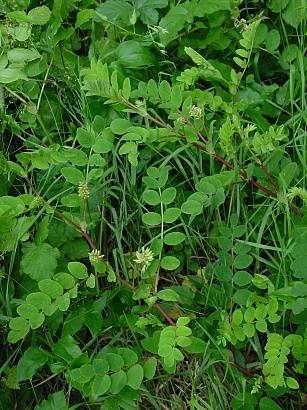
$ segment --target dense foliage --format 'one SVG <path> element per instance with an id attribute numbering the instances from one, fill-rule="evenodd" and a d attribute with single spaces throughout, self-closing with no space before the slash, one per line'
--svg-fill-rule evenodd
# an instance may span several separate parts
<path id="1" fill-rule="evenodd" d="M 307 194 L 306 35 L 307 0 L 105 0 L 1 0 L 0 5 L 0 136 L 0 275 L 1 361 L 0 408 L 45 410 L 86 409 L 171 409 L 254 410 L 303 409 L 306 404 L 307 339 L 306 324 L 307 300 Z"/>

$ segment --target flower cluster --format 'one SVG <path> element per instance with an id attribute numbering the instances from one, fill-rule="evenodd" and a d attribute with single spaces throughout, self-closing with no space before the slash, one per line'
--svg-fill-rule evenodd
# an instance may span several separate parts
<path id="1" fill-rule="evenodd" d="M 86 181 L 82 182 L 81 182 L 78 187 L 78 194 L 81 199 L 86 200 L 88 197 L 89 199 L 89 191 L 88 186 Z"/>
<path id="2" fill-rule="evenodd" d="M 92 250 L 89 254 L 89 259 L 91 263 L 97 262 L 101 261 L 104 257 L 104 255 L 102 255 L 98 249 L 96 249 Z"/>
<path id="3" fill-rule="evenodd" d="M 198 119 L 202 117 L 202 109 L 194 105 L 193 104 L 189 111 L 190 116 Z"/>
<path id="4" fill-rule="evenodd" d="M 146 247 L 145 249 L 144 245 L 141 250 L 142 251 L 136 251 L 135 255 L 136 257 L 136 259 L 134 259 L 134 262 L 141 266 L 141 272 L 143 273 L 147 270 L 154 258 L 153 253 L 150 248 Z"/>

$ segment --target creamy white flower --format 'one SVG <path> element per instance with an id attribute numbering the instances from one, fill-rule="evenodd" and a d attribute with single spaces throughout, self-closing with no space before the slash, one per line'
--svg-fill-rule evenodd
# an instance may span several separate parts
<path id="1" fill-rule="evenodd" d="M 154 258 L 153 252 L 152 252 L 150 248 L 143 246 L 140 251 L 136 251 L 135 255 L 136 257 L 134 260 L 134 262 L 141 266 L 141 271 L 143 274 L 150 265 Z"/>
<path id="2" fill-rule="evenodd" d="M 190 108 L 189 113 L 190 115 L 195 118 L 201 118 L 202 114 L 202 109 L 194 105 Z"/>
<path id="3" fill-rule="evenodd" d="M 101 261 L 104 257 L 104 255 L 102 255 L 98 249 L 95 249 L 91 251 L 88 255 L 89 255 L 89 259 L 91 263 L 96 262 L 97 262 Z"/>

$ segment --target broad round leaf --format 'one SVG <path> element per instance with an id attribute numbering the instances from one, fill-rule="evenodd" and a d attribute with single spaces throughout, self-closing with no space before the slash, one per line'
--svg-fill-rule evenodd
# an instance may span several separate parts
<path id="1" fill-rule="evenodd" d="M 55 301 L 55 303 L 59 310 L 65 312 L 63 311 L 67 311 L 70 305 L 70 297 L 68 293 L 66 293 L 62 295 L 57 297 Z"/>
<path id="2" fill-rule="evenodd" d="M 203 207 L 201 203 L 195 200 L 187 200 L 187 201 L 183 203 L 181 209 L 183 213 L 190 215 L 198 215 L 202 213 Z"/>
<path id="3" fill-rule="evenodd" d="M 88 277 L 87 270 L 86 266 L 83 264 L 79 262 L 69 262 L 67 266 L 70 273 L 77 279 L 84 279 Z"/>
<path id="4" fill-rule="evenodd" d="M 178 208 L 172 207 L 174 208 L 168 208 L 164 213 L 163 218 L 165 223 L 172 223 L 176 221 L 179 217 L 181 213 L 181 210 Z"/>
<path id="5" fill-rule="evenodd" d="M 39 280 L 48 278 L 52 275 L 55 270 L 57 266 L 57 259 L 59 258 L 60 254 L 59 250 L 50 246 L 49 244 L 45 243 L 36 246 L 33 242 L 23 248 L 23 255 L 21 263 L 22 270 L 34 280 Z"/>
<path id="6" fill-rule="evenodd" d="M 167 301 L 179 301 L 180 299 L 180 297 L 178 293 L 171 289 L 163 289 L 165 290 L 161 290 L 157 293 L 157 297 L 162 300 Z"/>
<path id="7" fill-rule="evenodd" d="M 83 174 L 79 169 L 71 167 L 65 167 L 63 168 L 62 168 L 61 172 L 65 179 L 70 183 L 74 185 L 78 185 L 84 181 L 84 179 L 85 179 Z"/>
<path id="8" fill-rule="evenodd" d="M 104 356 L 107 361 L 109 365 L 111 371 L 116 372 L 120 370 L 124 367 L 124 362 L 123 357 L 118 354 L 112 353 L 108 353 Z"/>
<path id="9" fill-rule="evenodd" d="M 109 365 L 107 360 L 102 358 L 103 359 L 98 358 L 93 360 L 93 368 L 96 374 L 101 376 L 106 374 L 109 370 Z"/>
<path id="10" fill-rule="evenodd" d="M 251 338 L 254 336 L 255 332 L 255 326 L 251 323 L 246 323 L 244 324 L 243 325 L 243 331 L 246 337 Z"/>
<path id="11" fill-rule="evenodd" d="M 177 193 L 176 188 L 172 187 L 170 187 L 166 189 L 162 192 L 162 201 L 164 205 L 168 205 L 173 202 L 175 198 Z"/>
<path id="12" fill-rule="evenodd" d="M 153 206 L 160 204 L 161 200 L 160 201 L 160 197 L 157 191 L 153 190 L 145 190 L 143 194 L 143 198 L 146 203 Z"/>
<path id="13" fill-rule="evenodd" d="M 125 367 L 126 366 L 131 366 L 138 362 L 138 357 L 136 353 L 131 349 L 127 348 L 118 348 L 117 351 L 121 356 L 124 360 Z"/>
<path id="14" fill-rule="evenodd" d="M 253 257 L 251 255 L 245 254 L 240 254 L 235 257 L 234 264 L 237 269 L 244 269 L 250 266 L 253 261 Z"/>
<path id="15" fill-rule="evenodd" d="M 118 118 L 113 120 L 110 127 L 112 132 L 115 134 L 120 135 L 125 134 L 129 127 L 131 127 L 131 125 L 130 121 L 125 119 Z"/>
<path id="16" fill-rule="evenodd" d="M 13 330 L 24 332 L 22 331 L 28 331 L 29 329 L 29 324 L 27 320 L 21 317 L 17 317 L 12 319 L 11 319 L 9 323 L 9 327 Z"/>
<path id="17" fill-rule="evenodd" d="M 45 316 L 42 312 L 39 312 L 35 313 L 29 317 L 29 322 L 30 326 L 32 329 L 36 329 L 40 327 L 44 322 L 45 318 Z"/>
<path id="18" fill-rule="evenodd" d="M 26 298 L 26 302 L 31 305 L 34 305 L 35 307 L 44 311 L 45 308 L 50 306 L 51 302 L 51 297 L 46 294 L 42 292 L 36 292 L 29 294 Z"/>
<path id="19" fill-rule="evenodd" d="M 186 236 L 181 232 L 169 232 L 171 233 L 167 233 L 164 237 L 164 243 L 168 245 L 174 246 L 179 244 L 184 241 Z"/>
<path id="20" fill-rule="evenodd" d="M 245 271 L 237 271 L 234 276 L 233 278 L 236 285 L 241 286 L 241 287 L 246 286 L 251 283 L 252 279 L 252 275 L 249 273 Z"/>
<path id="21" fill-rule="evenodd" d="M 95 376 L 91 383 L 91 393 L 93 397 L 93 398 L 97 398 L 102 395 L 103 395 L 110 389 L 111 385 L 111 378 L 110 376 L 105 374 L 106 375 L 100 376 Z"/>
<path id="22" fill-rule="evenodd" d="M 126 373 L 122 370 L 112 374 L 111 377 L 111 385 L 110 390 L 112 394 L 117 394 L 124 388 L 127 383 L 127 378 Z"/>
<path id="23" fill-rule="evenodd" d="M 164 256 L 161 261 L 161 267 L 166 270 L 173 270 L 179 267 L 180 263 L 180 260 L 177 258 L 173 256 Z"/>
<path id="24" fill-rule="evenodd" d="M 143 366 L 144 373 L 144 377 L 149 380 L 153 378 L 156 372 L 157 363 L 157 359 L 154 357 L 152 357 L 148 359 Z"/>
<path id="25" fill-rule="evenodd" d="M 143 214 L 142 219 L 144 223 L 150 226 L 153 226 L 160 225 L 162 221 L 161 215 L 155 212 L 149 212 L 145 214 Z"/>
<path id="26" fill-rule="evenodd" d="M 129 368 L 129 369 L 127 372 L 127 384 L 132 388 L 135 390 L 138 390 L 143 380 L 144 374 L 143 368 L 140 364 L 136 364 Z"/>
<path id="27" fill-rule="evenodd" d="M 33 305 L 27 303 L 21 304 L 23 305 L 18 306 L 17 311 L 18 314 L 25 319 L 28 319 L 39 312 L 37 307 Z"/>
<path id="28" fill-rule="evenodd" d="M 55 274 L 53 278 L 55 280 L 65 289 L 70 289 L 75 285 L 75 281 L 74 277 L 70 274 L 65 272 L 61 272 L 56 274 Z"/>
<path id="29" fill-rule="evenodd" d="M 94 144 L 96 140 L 95 134 L 93 130 L 92 129 L 88 129 L 81 127 L 83 128 L 78 128 L 77 133 L 77 139 L 80 144 L 81 145 L 86 148 L 91 148 Z"/>
<path id="30" fill-rule="evenodd" d="M 63 287 L 58 282 L 51 279 L 46 279 L 39 281 L 38 286 L 41 291 L 47 295 L 54 299 L 63 294 Z"/>

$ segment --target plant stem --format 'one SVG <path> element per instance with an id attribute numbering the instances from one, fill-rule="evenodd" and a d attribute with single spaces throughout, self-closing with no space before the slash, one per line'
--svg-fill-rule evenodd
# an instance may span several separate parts
<path id="1" fill-rule="evenodd" d="M 254 178 L 246 179 L 246 175 L 243 169 L 239 170 L 239 174 L 242 179 L 259 190 L 263 192 L 270 197 L 274 198 L 278 197 L 277 193 L 280 189 L 277 184 L 269 173 L 264 164 L 261 163 L 262 168 L 266 176 L 277 191 L 275 192 L 267 188 L 263 185 L 257 182 Z M 223 165 L 227 168 L 231 170 L 235 170 L 235 167 L 215 152 L 215 151 L 211 152 L 207 149 L 205 145 L 198 143 L 193 141 L 192 145 L 204 151 L 213 156 L 215 160 Z M 147 113 L 147 117 L 150 121 L 163 128 L 168 128 L 169 126 L 157 119 L 153 116 Z M 296 214 L 300 216 L 304 216 L 303 212 L 297 207 L 291 204 L 288 204 L 289 208 Z M 198 130 L 195 130 L 196 133 L 201 140 L 205 144 L 207 143 L 207 138 L 202 135 Z M 141 111 L 136 106 L 126 101 L 124 101 L 129 107 L 137 111 Z M 183 134 L 181 137 L 185 137 Z M 174 130 L 170 127 L 173 132 Z"/>

